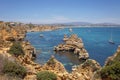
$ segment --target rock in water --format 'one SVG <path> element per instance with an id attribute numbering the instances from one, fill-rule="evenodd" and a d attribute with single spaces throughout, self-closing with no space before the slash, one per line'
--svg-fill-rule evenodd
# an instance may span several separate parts
<path id="1" fill-rule="evenodd" d="M 71 51 L 75 54 L 78 55 L 79 60 L 80 59 L 85 59 L 85 60 L 89 58 L 89 55 L 87 51 L 85 50 L 84 45 L 81 38 L 77 38 L 79 37 L 75 34 L 73 34 L 69 37 L 66 36 L 68 35 L 64 35 L 63 41 L 65 42 L 61 44 L 59 44 L 59 45 L 54 47 L 54 50 L 57 51 Z"/>

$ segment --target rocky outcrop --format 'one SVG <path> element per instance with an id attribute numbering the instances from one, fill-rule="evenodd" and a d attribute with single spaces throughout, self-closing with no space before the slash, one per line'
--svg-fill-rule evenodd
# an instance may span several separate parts
<path id="1" fill-rule="evenodd" d="M 44 70 L 48 70 L 53 72 L 57 75 L 58 79 L 56 80 L 93 80 L 93 75 L 94 77 L 95 72 L 101 68 L 100 64 L 94 60 L 90 59 L 87 60 L 82 64 L 75 66 L 73 66 L 72 71 L 71 73 L 68 73 L 65 69 L 63 65 L 64 64 L 62 64 L 58 61 L 52 56 L 48 61 L 43 67 L 42 69 Z"/>
<path id="2" fill-rule="evenodd" d="M 120 76 L 120 46 L 118 46 L 118 48 L 115 53 L 114 55 L 113 53 L 113 56 L 107 58 L 106 62 L 105 60 L 105 65 L 102 67 L 100 71 L 99 70 L 97 74 L 96 72 L 96 75 L 101 77 L 101 80 L 119 80 L 120 78 L 119 74 Z M 98 79 L 100 80 L 100 78 Z M 95 78 L 94 80 L 96 80 Z"/>
<path id="3" fill-rule="evenodd" d="M 14 26 L 14 27 L 10 25 L 6 22 L 0 22 L 0 54 L 2 54 L 4 56 L 8 57 L 10 60 L 10 56 L 12 60 L 12 56 L 8 53 L 8 51 L 12 45 L 14 43 L 11 41 L 19 41 L 20 39 L 22 40 L 20 41 L 24 41 L 23 40 L 25 36 L 25 32 L 26 33 L 23 26 Z M 20 36 L 21 34 L 23 38 L 21 39 L 21 38 Z"/>
<path id="4" fill-rule="evenodd" d="M 57 73 L 66 73 L 64 72 L 68 73 L 67 72 L 62 63 L 61 63 L 57 60 L 53 57 L 55 56 L 51 56 L 51 58 L 46 62 L 48 63 L 44 64 L 43 69 L 46 70 L 52 70 Z"/>
<path id="5" fill-rule="evenodd" d="M 36 51 L 34 47 L 27 41 L 24 41 L 21 43 L 25 54 L 25 56 L 29 56 L 29 57 L 31 60 L 35 58 L 36 56 Z"/>
<path id="6" fill-rule="evenodd" d="M 111 64 L 111 62 L 112 62 L 116 59 L 120 60 L 120 59 L 117 59 L 120 57 L 118 57 L 120 54 L 120 46 L 119 44 L 118 48 L 113 56 L 108 57 L 106 61 L 105 62 L 105 66 Z"/>
<path id="7" fill-rule="evenodd" d="M 0 36 L 1 40 L 8 41 L 13 41 L 17 40 L 18 41 L 23 40 L 25 36 L 26 30 L 23 29 L 23 27 L 21 27 L 17 26 L 19 27 L 15 26 L 17 27 L 8 26 L 4 24 L 4 25 L 1 26 L 0 29 L 1 27 L 0 32 Z"/>
<path id="8" fill-rule="evenodd" d="M 73 69 L 71 70 L 73 70 L 71 74 L 72 75 L 77 78 L 74 80 L 93 80 L 93 75 L 94 77 L 95 72 L 101 68 L 100 64 L 94 60 L 90 59 L 86 60 L 83 64 L 77 66 L 73 66 Z"/>
<path id="9" fill-rule="evenodd" d="M 21 44 L 23 48 L 25 54 L 23 55 L 25 56 L 18 56 L 16 59 L 17 61 L 27 69 L 27 74 L 25 78 L 23 79 L 26 80 L 36 80 L 36 73 L 41 70 L 41 65 L 34 62 L 33 61 L 33 60 L 36 56 L 34 47 L 32 47 L 30 43 L 27 41 L 23 41 Z"/>
<path id="10" fill-rule="evenodd" d="M 4 23 L 0 23 L 0 26 L 4 26 L 2 27 L 0 27 L 0 55 L 2 55 L 2 57 L 5 57 L 12 61 L 17 61 L 23 65 L 27 70 L 27 74 L 24 80 L 36 80 L 36 73 L 40 71 L 44 71 L 47 70 L 53 72 L 57 75 L 57 80 L 100 80 L 102 79 L 97 77 L 100 77 L 100 73 L 101 67 L 95 60 L 89 59 L 88 60 L 89 55 L 86 50 L 85 51 L 84 45 L 81 38 L 78 38 L 77 35 L 72 35 L 69 37 L 68 37 L 65 35 L 63 39 L 64 41 L 64 43 L 59 45 L 53 49 L 56 51 L 70 51 L 74 53 L 76 55 L 78 55 L 79 59 L 87 59 L 85 62 L 82 64 L 73 66 L 72 71 L 71 73 L 68 73 L 64 67 L 62 63 L 61 64 L 58 60 L 57 61 L 53 55 L 44 65 L 42 65 L 38 64 L 32 61 L 35 56 L 35 50 L 28 41 L 22 41 L 23 38 L 24 40 L 26 27 L 25 30 L 23 27 L 15 28 L 6 26 Z M 16 57 L 8 53 L 8 51 L 11 45 L 13 40 L 20 40 L 22 46 L 25 54 L 24 56 L 20 56 Z M 120 46 L 119 46 L 116 52 L 113 56 L 108 58 L 105 64 L 105 66 L 110 64 L 114 62 L 114 60 L 119 60 L 120 62 L 120 58 L 118 57 L 120 54 Z M 51 29 L 51 28 L 42 28 L 38 31 L 46 30 L 47 31 Z M 55 28 L 52 27 L 53 31 Z M 34 29 L 37 30 L 38 28 Z"/>
<path id="11" fill-rule="evenodd" d="M 19 57 L 19 62 L 22 58 L 23 61 L 22 64 L 25 68 L 26 66 L 27 72 L 27 76 L 23 79 L 26 80 L 36 80 L 36 73 L 40 71 L 46 71 L 47 70 L 53 72 L 57 75 L 58 79 L 59 80 L 63 80 L 60 78 L 64 77 L 63 74 L 66 75 L 64 74 L 68 74 L 68 72 L 67 72 L 62 64 L 63 63 L 61 63 L 58 61 L 52 56 L 48 61 L 46 64 L 42 65 L 38 64 L 34 62 L 29 59 L 28 61 L 28 58 L 25 62 L 24 58 L 25 60 L 25 57 Z"/>
<path id="12" fill-rule="evenodd" d="M 96 61 L 92 60 L 86 60 L 85 63 L 84 63 L 73 68 L 73 71 L 70 73 L 67 72 L 62 63 L 61 63 L 57 60 L 56 60 L 54 56 L 50 56 L 52 57 L 43 65 L 38 64 L 32 61 L 32 56 L 33 58 L 32 52 L 33 54 L 34 49 L 29 42 L 24 42 L 24 41 L 21 43 L 23 48 L 25 52 L 25 55 L 23 56 L 16 57 L 16 59 L 14 60 L 16 60 L 24 66 L 27 70 L 27 74 L 25 78 L 23 79 L 26 80 L 36 80 L 36 73 L 40 71 L 45 71 L 47 70 L 53 72 L 57 75 L 57 80 L 91 80 L 93 79 L 89 79 L 95 74 L 93 73 L 99 69 L 99 65 Z M 9 55 L 12 57 L 10 54 Z M 8 50 L 7 48 L 6 50 Z"/>
<path id="13" fill-rule="evenodd" d="M 61 72 L 60 71 L 56 73 L 55 71 L 55 74 L 57 74 L 58 78 L 57 80 L 93 80 L 93 77 L 97 70 L 99 70 L 101 67 L 98 62 L 97 62 L 94 60 L 89 59 L 87 60 L 86 61 L 86 62 L 80 65 L 74 66 L 73 67 L 72 71 L 73 72 L 69 73 L 65 71 Z"/>
<path id="14" fill-rule="evenodd" d="M 52 57 L 48 60 L 48 62 L 43 65 L 38 64 L 32 61 L 33 57 L 34 57 L 33 54 L 34 53 L 35 53 L 34 49 L 29 42 L 22 42 L 22 46 L 25 52 L 25 54 L 26 55 L 17 57 L 18 62 L 20 62 L 27 70 L 27 74 L 25 78 L 23 79 L 26 80 L 36 80 L 36 76 L 37 72 L 42 71 L 46 71 L 47 70 L 53 72 L 58 75 L 58 78 L 62 77 L 64 75 L 60 75 L 61 73 L 65 74 L 69 74 L 68 73 L 62 64 L 63 63 L 61 63 L 54 58 L 54 56 L 50 56 Z"/>
<path id="15" fill-rule="evenodd" d="M 59 45 L 54 47 L 54 50 L 57 51 L 71 51 L 75 54 L 78 55 L 79 59 L 88 59 L 89 55 L 85 48 L 84 49 L 84 45 L 81 38 L 78 38 L 77 35 L 73 34 L 69 37 L 68 38 L 65 34 L 63 39 L 64 41 L 64 43 L 60 44 Z"/>

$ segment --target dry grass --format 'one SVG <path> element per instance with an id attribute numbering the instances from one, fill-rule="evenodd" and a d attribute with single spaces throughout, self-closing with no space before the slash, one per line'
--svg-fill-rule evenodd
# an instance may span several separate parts
<path id="1" fill-rule="evenodd" d="M 5 61 L 5 59 L 0 53 L 0 73 L 2 73 L 3 65 Z M 0 80 L 1 80 L 1 79 L 0 78 Z"/>
<path id="2" fill-rule="evenodd" d="M 9 76 L 7 75 L 2 72 L 4 64 L 7 60 L 5 57 L 0 54 L 0 80 L 23 80 L 17 77 L 15 77 Z"/>
<path id="3" fill-rule="evenodd" d="M 5 75 L 0 75 L 0 80 L 23 80 L 21 79 L 20 79 L 16 77 L 12 77 Z"/>

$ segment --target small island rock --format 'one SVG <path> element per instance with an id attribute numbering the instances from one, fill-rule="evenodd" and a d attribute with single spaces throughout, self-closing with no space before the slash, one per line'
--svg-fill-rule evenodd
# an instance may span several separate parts
<path id="1" fill-rule="evenodd" d="M 63 41 L 65 42 L 61 44 L 59 44 L 59 45 L 54 47 L 54 49 L 56 52 L 59 51 L 71 51 L 75 54 L 78 55 L 79 59 L 85 59 L 85 60 L 89 58 L 89 55 L 87 51 L 85 50 L 84 45 L 81 38 L 77 38 L 79 37 L 75 34 L 73 34 L 69 37 L 66 36 L 68 35 L 64 35 Z"/>

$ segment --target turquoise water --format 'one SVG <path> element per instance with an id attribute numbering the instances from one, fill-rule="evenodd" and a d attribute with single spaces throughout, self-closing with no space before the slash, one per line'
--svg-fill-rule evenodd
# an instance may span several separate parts
<path id="1" fill-rule="evenodd" d="M 108 57 L 114 54 L 117 48 L 119 44 L 120 46 L 120 28 L 107 28 L 103 27 L 101 28 L 73 28 L 73 32 L 71 33 L 70 33 L 68 28 L 53 31 L 43 32 L 31 32 L 27 33 L 26 40 L 29 40 L 33 46 L 37 49 L 37 57 L 35 61 L 36 62 L 42 64 L 43 64 L 49 59 L 51 55 L 54 55 L 57 59 L 58 60 L 64 64 L 65 68 L 69 71 L 70 71 L 72 66 L 75 65 L 81 64 L 83 62 L 78 60 L 77 56 L 73 55 L 73 54 L 68 52 L 56 53 L 53 51 L 53 47 L 58 45 L 64 41 L 62 41 L 64 34 L 70 35 L 71 34 L 76 34 L 80 37 L 81 37 L 84 43 L 84 45 L 89 54 L 91 59 L 95 59 L 97 61 L 103 66 L 106 59 Z M 109 43 L 108 42 L 109 38 L 110 39 L 110 36 L 112 31 L 112 36 L 115 43 L 114 45 Z M 43 34 L 43 37 L 40 37 L 40 34 Z"/>

